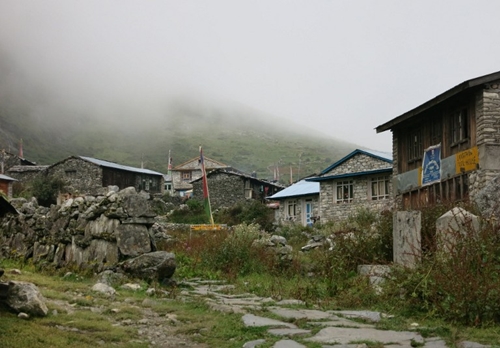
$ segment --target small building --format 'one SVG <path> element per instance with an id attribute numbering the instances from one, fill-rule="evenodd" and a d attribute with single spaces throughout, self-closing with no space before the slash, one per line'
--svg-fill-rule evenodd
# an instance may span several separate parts
<path id="1" fill-rule="evenodd" d="M 12 198 L 13 189 L 12 187 L 13 183 L 17 180 L 6 175 L 2 174 L 0 174 L 0 194 L 4 195 L 8 198 Z"/>
<path id="2" fill-rule="evenodd" d="M 485 184 L 500 174 L 500 71 L 491 74 L 468 80 L 446 91 L 432 99 L 377 127 L 377 134 L 388 130 L 392 132 L 394 162 L 393 167 L 394 187 L 396 203 L 399 209 L 415 208 L 442 202 L 451 203 L 468 199 L 479 191 Z"/>
<path id="3" fill-rule="evenodd" d="M 214 210 L 223 207 L 230 207 L 240 202 L 253 199 L 263 202 L 267 196 L 272 195 L 284 188 L 281 185 L 258 179 L 256 177 L 231 170 L 223 169 L 216 169 L 207 173 L 207 182 L 209 190 L 211 206 Z M 202 179 L 201 177 L 191 182 L 193 189 L 193 199 L 204 200 L 203 193 Z"/>
<path id="4" fill-rule="evenodd" d="M 132 167 L 94 158 L 81 156 L 71 156 L 48 167 L 43 174 L 49 177 L 62 179 L 65 183 L 68 194 L 97 194 L 103 190 L 101 188 L 115 185 L 122 189 L 132 186 L 138 191 L 145 191 L 152 194 L 159 193 L 163 193 L 164 186 L 163 179 L 163 174 L 147 169 Z"/>
<path id="5" fill-rule="evenodd" d="M 355 213 L 361 208 L 379 211 L 392 208 L 392 185 L 391 181 L 392 165 L 391 155 L 386 153 L 357 149 L 321 172 L 319 176 L 307 179 L 306 180 L 320 183 L 319 214 L 322 222 L 342 220 Z"/>
<path id="6" fill-rule="evenodd" d="M 296 223 L 301 224 L 304 226 L 308 226 L 319 220 L 319 202 L 320 186 L 319 182 L 312 182 L 304 180 L 300 180 L 275 194 L 267 198 L 270 200 L 279 201 L 279 207 L 275 216 L 276 222 L 280 224 L 287 224 Z"/>
<path id="7" fill-rule="evenodd" d="M 199 155 L 173 168 L 172 171 L 171 177 L 173 189 L 176 195 L 178 195 L 182 197 L 186 195 L 186 192 L 190 191 L 194 188 L 191 182 L 201 178 L 202 174 Z M 205 170 L 207 173 L 212 170 L 221 169 L 232 170 L 231 166 L 225 164 L 204 156 L 204 160 Z"/>

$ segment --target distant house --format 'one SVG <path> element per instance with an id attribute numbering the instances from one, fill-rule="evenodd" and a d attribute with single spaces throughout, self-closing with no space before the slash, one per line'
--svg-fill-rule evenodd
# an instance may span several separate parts
<path id="1" fill-rule="evenodd" d="M 491 74 L 468 80 L 446 91 L 432 99 L 377 127 L 377 133 L 392 130 L 394 164 L 393 168 L 395 197 L 399 209 L 415 208 L 441 202 L 451 203 L 468 199 L 476 194 L 485 184 L 500 174 L 500 71 Z"/>
<path id="2" fill-rule="evenodd" d="M 12 188 L 12 184 L 17 180 L 3 174 L 0 174 L 0 193 L 1 193 L 9 198 L 12 198 L 12 192 L 13 192 Z"/>
<path id="3" fill-rule="evenodd" d="M 258 179 L 256 177 L 231 170 L 225 169 L 216 169 L 207 173 L 207 181 L 209 190 L 211 205 L 213 209 L 233 206 L 234 204 L 248 200 L 258 200 L 264 202 L 266 196 L 272 195 L 284 188 L 281 185 Z M 193 189 L 192 199 L 203 200 L 203 194 L 202 179 L 201 177 L 191 182 Z"/>
<path id="4" fill-rule="evenodd" d="M 199 179 L 202 175 L 200 163 L 199 161 L 200 157 L 198 156 L 187 161 L 177 166 L 172 169 L 172 177 L 171 177 L 173 189 L 175 193 L 180 196 L 186 195 L 186 192 L 191 191 L 193 188 L 192 181 Z M 226 169 L 228 170 L 232 169 L 230 166 L 212 159 L 204 156 L 205 169 L 207 173 L 212 170 L 217 169 Z"/>
<path id="5" fill-rule="evenodd" d="M 319 176 L 307 179 L 306 181 L 319 182 L 320 186 L 319 209 L 319 214 L 322 222 L 342 220 L 362 208 L 373 210 L 391 209 L 392 201 L 392 185 L 391 181 L 392 167 L 392 159 L 390 154 L 357 149 L 321 172 Z"/>
<path id="6" fill-rule="evenodd" d="M 4 151 L 0 151 L 0 174 L 5 174 L 14 179 L 19 183 L 26 184 L 33 180 L 39 173 L 48 166 L 44 166 L 36 165 L 36 163 L 14 154 Z M 16 190 L 16 187 L 13 188 L 12 181 L 10 186 L 11 192 Z M 22 190 L 19 186 L 17 189 Z"/>
<path id="7" fill-rule="evenodd" d="M 312 182 L 304 180 L 301 180 L 271 196 L 267 199 L 279 201 L 279 207 L 276 216 L 276 222 L 283 224 L 298 223 L 307 226 L 312 224 L 318 219 L 319 213 L 319 200 L 320 186 L 319 182 Z"/>
<path id="8" fill-rule="evenodd" d="M 116 185 L 121 189 L 132 186 L 138 191 L 142 190 L 151 193 L 163 193 L 163 174 L 147 169 L 132 167 L 94 158 L 81 156 L 72 156 L 50 166 L 44 171 L 44 175 L 53 178 L 60 178 L 65 182 L 69 194 L 96 194 L 102 191 L 102 188 L 112 185 Z"/>

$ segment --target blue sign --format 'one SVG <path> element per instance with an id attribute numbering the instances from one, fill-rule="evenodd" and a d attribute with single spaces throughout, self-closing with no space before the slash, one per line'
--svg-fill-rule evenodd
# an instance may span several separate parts
<path id="1" fill-rule="evenodd" d="M 422 166 L 422 186 L 429 185 L 440 182 L 441 178 L 441 144 L 436 145 L 428 148 L 424 151 Z"/>

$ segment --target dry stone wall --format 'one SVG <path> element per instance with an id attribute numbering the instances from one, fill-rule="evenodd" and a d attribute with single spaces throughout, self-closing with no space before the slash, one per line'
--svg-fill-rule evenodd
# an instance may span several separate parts
<path id="1" fill-rule="evenodd" d="M 135 188 L 130 187 L 120 191 L 114 185 L 105 195 L 79 197 L 65 201 L 62 205 L 54 205 L 50 208 L 39 206 L 35 200 L 14 199 L 10 202 L 19 210 L 19 215 L 8 215 L 0 221 L 0 256 L 30 258 L 36 263 L 42 263 L 56 267 L 74 265 L 80 268 L 92 268 L 99 272 L 108 267 L 116 267 L 120 261 L 142 255 L 154 251 L 154 213 L 149 206 L 149 194 L 136 192 Z"/>

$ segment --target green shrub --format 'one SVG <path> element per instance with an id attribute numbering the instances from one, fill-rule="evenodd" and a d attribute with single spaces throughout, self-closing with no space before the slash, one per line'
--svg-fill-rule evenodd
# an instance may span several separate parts
<path id="1" fill-rule="evenodd" d="M 477 325 L 490 322 L 500 323 L 500 231 L 492 226 L 486 226 L 478 234 L 471 230 L 463 235 L 457 232 L 455 245 L 446 252 L 436 252 L 424 254 L 422 261 L 413 269 L 396 269 L 393 273 L 393 280 L 387 287 L 394 297 L 406 311 L 431 313 L 449 321 L 470 325 Z"/>
<path id="2" fill-rule="evenodd" d="M 274 211 L 270 209 L 263 203 L 257 200 L 251 200 L 245 202 L 239 203 L 230 208 L 222 209 L 215 214 L 215 219 L 217 222 L 233 226 L 241 224 L 258 224 L 263 230 L 270 231 L 274 230 Z"/>
<path id="3" fill-rule="evenodd" d="M 49 206 L 57 203 L 57 196 L 60 191 L 64 188 L 64 180 L 57 178 L 53 178 L 42 176 L 34 179 L 31 185 L 31 195 L 37 198 L 38 204 L 45 206 Z"/>
<path id="4" fill-rule="evenodd" d="M 190 199 L 186 201 L 186 207 L 175 209 L 169 216 L 169 220 L 174 223 L 197 224 L 205 224 L 209 223 L 209 219 L 204 209 L 203 204 L 199 201 L 194 199 Z"/>

